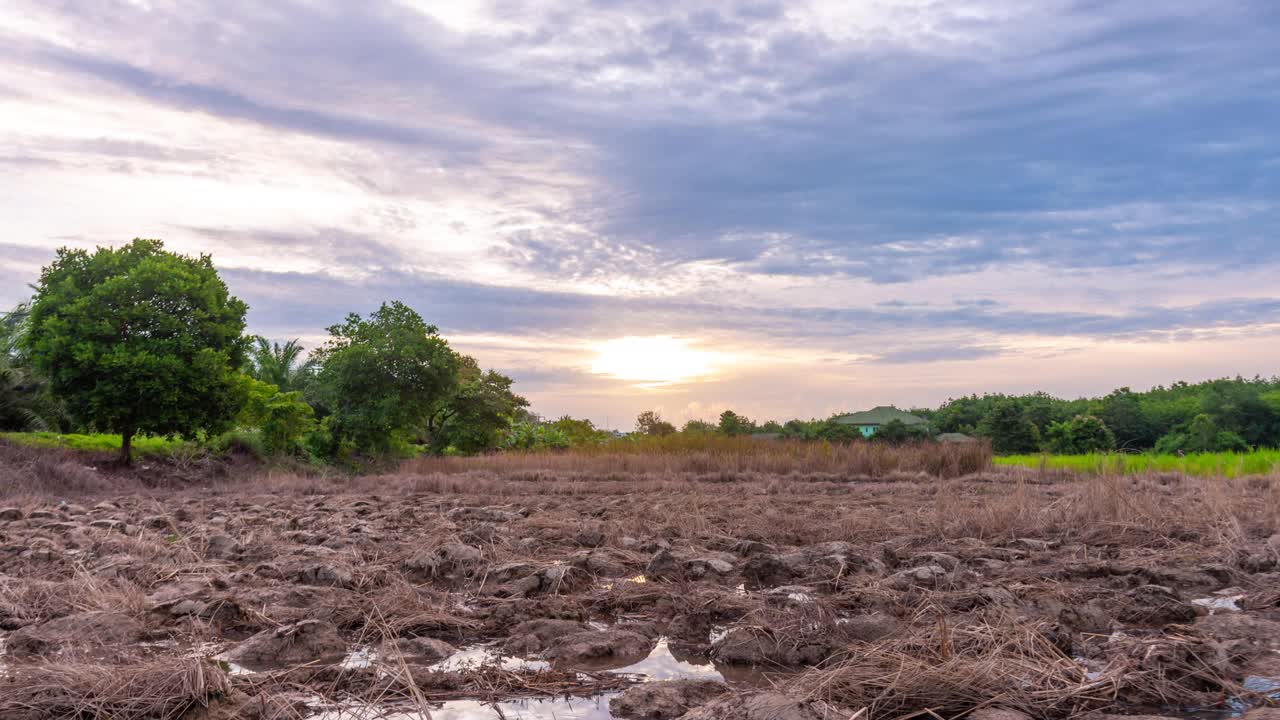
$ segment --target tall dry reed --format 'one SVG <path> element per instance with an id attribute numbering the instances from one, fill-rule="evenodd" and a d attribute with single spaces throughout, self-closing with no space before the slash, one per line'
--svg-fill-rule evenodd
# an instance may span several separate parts
<path id="1" fill-rule="evenodd" d="M 475 457 L 420 458 L 406 462 L 404 471 L 417 474 L 458 473 L 481 470 L 502 473 L 532 472 L 589 474 L 597 476 L 644 474 L 725 474 L 758 473 L 772 475 L 812 473 L 880 478 L 896 473 L 922 473 L 937 477 L 955 478 L 979 472 L 991 467 L 990 445 L 981 442 L 950 444 L 924 442 L 897 446 L 875 442 L 840 443 L 760 440 L 747 437 L 700 436 L 692 438 L 673 436 L 678 439 L 657 438 L 640 442 L 614 443 L 559 452 L 508 452 Z"/>

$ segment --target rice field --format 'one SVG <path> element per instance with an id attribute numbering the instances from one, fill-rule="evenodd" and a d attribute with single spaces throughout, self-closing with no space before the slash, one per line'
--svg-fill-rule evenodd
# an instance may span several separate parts
<path id="1" fill-rule="evenodd" d="M 1104 453 L 1081 455 L 1060 455 L 1038 454 L 998 456 L 992 459 L 996 466 L 1018 466 L 1036 469 L 1062 470 L 1094 475 L 1109 474 L 1129 475 L 1151 473 L 1177 473 L 1201 477 L 1239 477 L 1253 475 L 1265 475 L 1280 471 L 1280 450 L 1261 449 L 1245 453 L 1230 452 L 1189 454 L 1181 456 L 1175 455 Z"/>

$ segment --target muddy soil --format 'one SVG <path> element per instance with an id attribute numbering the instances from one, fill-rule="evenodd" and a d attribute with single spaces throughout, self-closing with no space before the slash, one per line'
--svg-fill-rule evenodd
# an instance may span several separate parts
<path id="1" fill-rule="evenodd" d="M 737 481 L 716 476 L 556 482 L 528 474 L 519 478 L 387 478 L 385 492 L 344 492 L 342 485 L 259 494 L 205 490 L 85 498 L 28 497 L 0 505 L 0 717 L 326 718 L 389 717 L 789 718 L 898 717 L 931 708 L 937 716 L 1068 717 L 1098 714 L 1262 713 L 1280 697 L 1280 489 L 1277 480 L 1201 481 L 1177 477 L 1088 480 L 1006 473 L 943 481 L 923 476 L 876 482 L 777 476 Z M 1014 677 L 1008 686 L 966 680 L 965 673 Z"/>

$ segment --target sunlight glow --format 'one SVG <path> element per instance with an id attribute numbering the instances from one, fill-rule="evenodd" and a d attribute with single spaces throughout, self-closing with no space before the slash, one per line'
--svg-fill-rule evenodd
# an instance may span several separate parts
<path id="1" fill-rule="evenodd" d="M 596 354 L 591 366 L 592 373 L 624 380 L 655 384 L 668 384 L 714 374 L 727 358 L 720 353 L 695 349 L 689 339 L 665 336 L 636 337 L 630 336 L 602 342 L 594 346 Z"/>

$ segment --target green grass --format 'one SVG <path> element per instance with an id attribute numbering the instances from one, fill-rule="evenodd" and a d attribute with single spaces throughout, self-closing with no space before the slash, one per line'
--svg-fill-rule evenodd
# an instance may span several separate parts
<path id="1" fill-rule="evenodd" d="M 17 433 L 0 433 L 0 438 L 18 444 L 39 447 L 52 447 L 67 448 L 79 451 L 106 452 L 118 452 L 121 444 L 120 435 L 92 434 L 63 434 L 47 432 Z M 163 437 L 134 436 L 132 446 L 135 456 L 165 456 L 186 445 L 185 441 L 178 439 L 167 439 Z"/>
<path id="2" fill-rule="evenodd" d="M 1244 453 L 1233 452 L 1190 454 L 1186 456 L 1143 454 L 1033 455 L 1015 455 L 994 457 L 993 463 L 999 465 L 1068 470 L 1091 474 L 1137 474 L 1151 472 L 1175 472 L 1197 476 L 1217 476 L 1236 477 L 1280 472 L 1280 450 L 1265 449 Z"/>

